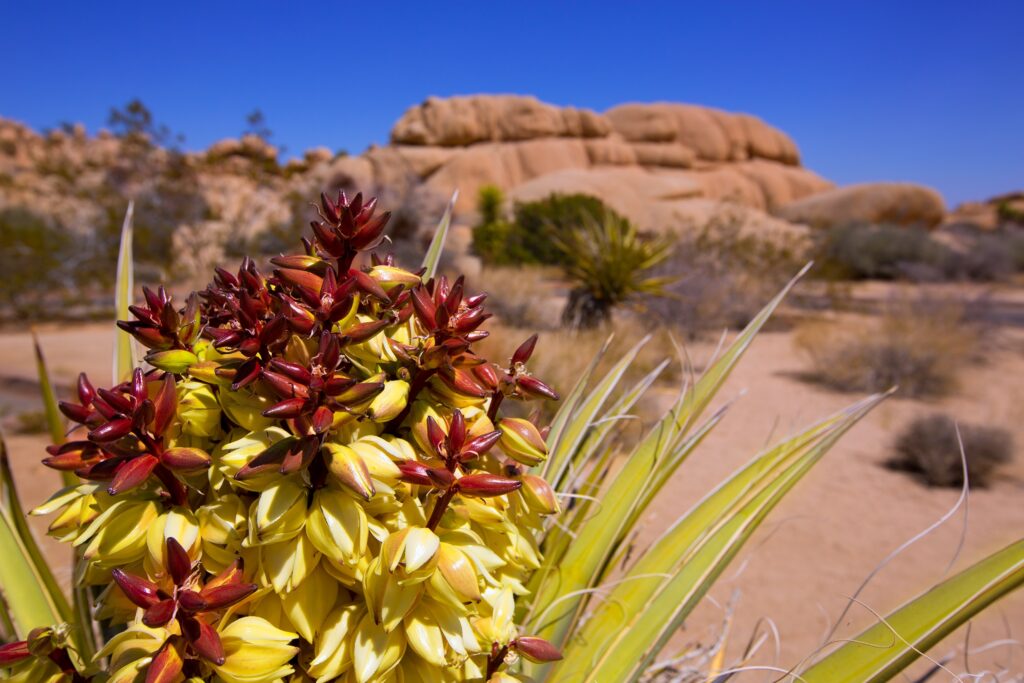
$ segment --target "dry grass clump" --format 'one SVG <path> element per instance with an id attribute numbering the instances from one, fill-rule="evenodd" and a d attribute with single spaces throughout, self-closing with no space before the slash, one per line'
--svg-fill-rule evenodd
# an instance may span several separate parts
<path id="1" fill-rule="evenodd" d="M 650 311 L 666 324 L 671 325 L 692 338 L 709 331 L 717 333 L 726 328 L 737 329 L 744 327 L 760 310 L 807 262 L 808 246 L 799 232 L 787 233 L 751 223 L 750 215 L 735 207 L 724 207 L 714 214 L 702 225 L 685 230 L 679 234 L 671 257 L 655 270 L 654 274 L 673 278 L 675 282 L 666 288 L 670 296 L 650 299 L 645 302 Z"/>
<path id="2" fill-rule="evenodd" d="M 561 271 L 555 267 L 531 266 L 485 266 L 477 277 L 467 284 L 472 291 L 488 292 L 487 307 L 504 325 L 536 330 L 553 329 L 560 326 L 560 317 L 564 303 L 564 283 L 559 280 Z"/>
<path id="3" fill-rule="evenodd" d="M 1011 433 L 1001 428 L 964 424 L 960 425 L 958 438 L 956 421 L 947 414 L 935 414 L 918 418 L 909 424 L 899 436 L 895 444 L 896 456 L 888 463 L 891 468 L 914 473 L 930 486 L 963 486 L 963 463 L 961 458 L 960 443 L 962 439 L 969 480 L 972 486 L 986 487 L 990 482 L 993 472 L 1000 465 L 1010 461 L 1013 454 L 1013 441 Z"/>
<path id="4" fill-rule="evenodd" d="M 795 343 L 810 357 L 812 368 L 806 378 L 840 391 L 861 392 L 883 391 L 894 386 L 899 386 L 899 395 L 913 398 L 942 396 L 956 387 L 958 370 L 973 357 L 978 341 L 978 332 L 966 319 L 963 307 L 952 303 L 920 300 L 891 305 L 877 320 L 861 320 L 856 323 L 809 322 L 797 331 Z"/>

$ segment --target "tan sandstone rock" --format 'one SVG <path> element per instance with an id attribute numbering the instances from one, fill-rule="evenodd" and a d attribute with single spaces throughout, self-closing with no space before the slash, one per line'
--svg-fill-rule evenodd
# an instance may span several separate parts
<path id="1" fill-rule="evenodd" d="M 945 205 L 941 196 L 933 189 L 910 183 L 881 182 L 852 185 L 821 192 L 785 205 L 775 211 L 776 215 L 790 221 L 803 223 L 820 228 L 853 223 L 885 223 L 910 226 L 917 225 L 932 228 L 941 222 L 945 214 Z"/>

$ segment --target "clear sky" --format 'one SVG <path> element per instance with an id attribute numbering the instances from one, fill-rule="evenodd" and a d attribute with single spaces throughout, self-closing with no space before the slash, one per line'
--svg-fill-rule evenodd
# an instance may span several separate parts
<path id="1" fill-rule="evenodd" d="M 470 2 L 231 2 L 4 2 L 0 6 L 0 113 L 39 128 L 80 120 L 93 132 L 104 124 L 111 106 L 140 96 L 160 121 L 185 134 L 188 149 L 241 133 L 247 112 L 261 108 L 277 142 L 293 153 L 318 145 L 358 152 L 371 143 L 386 143 L 390 127 L 407 107 L 433 95 L 503 92 L 533 94 L 548 102 L 600 109 L 626 101 L 683 101 L 754 113 L 795 137 L 808 167 L 841 184 L 873 180 L 909 180 L 937 187 L 951 204 L 1024 187 L 1024 0 L 953 2 L 734 0 L 647 2 L 498 1 Z"/>

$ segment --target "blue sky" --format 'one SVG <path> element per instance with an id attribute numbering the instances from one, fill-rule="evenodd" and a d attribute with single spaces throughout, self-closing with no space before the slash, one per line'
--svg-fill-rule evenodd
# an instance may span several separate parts
<path id="1" fill-rule="evenodd" d="M 683 2 L 369 2 L 365 3 L 265 2 L 8 2 L 0 6 L 0 113 L 39 128 L 80 120 L 94 131 L 105 123 L 110 107 L 140 96 L 162 122 L 185 134 L 187 149 L 240 133 L 247 113 L 258 106 L 265 113 L 275 141 L 294 153 L 318 145 L 358 152 L 372 142 L 385 143 L 391 125 L 407 107 L 429 96 L 489 92 L 527 93 L 557 104 L 603 109 L 624 101 L 686 101 L 756 114 L 794 136 L 808 166 L 840 184 L 873 180 L 909 180 L 937 187 L 951 204 L 1024 187 L 1024 1 L 927 2 L 731 1 Z"/>

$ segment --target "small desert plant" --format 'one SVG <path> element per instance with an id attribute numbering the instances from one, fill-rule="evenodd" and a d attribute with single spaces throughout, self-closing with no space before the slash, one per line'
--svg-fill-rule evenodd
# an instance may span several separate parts
<path id="1" fill-rule="evenodd" d="M 969 479 L 972 486 L 984 487 L 988 484 L 995 469 L 1012 458 L 1013 442 L 1011 434 L 1005 429 L 967 424 L 959 424 L 947 414 L 935 414 L 913 420 L 898 437 L 895 444 L 896 455 L 889 463 L 890 467 L 918 474 L 929 486 L 963 486 L 963 462 L 960 445 L 961 441 Z"/>
<path id="2" fill-rule="evenodd" d="M 807 324 L 797 331 L 796 343 L 810 357 L 813 369 L 807 377 L 840 391 L 881 391 L 898 385 L 901 397 L 942 396 L 955 387 L 959 369 L 972 358 L 977 338 L 973 330 L 965 320 L 963 310 L 955 304 L 920 300 L 892 303 L 879 319 L 848 323 L 816 322 Z"/>
<path id="3" fill-rule="evenodd" d="M 673 281 L 672 277 L 652 275 L 651 270 L 666 260 L 671 252 L 673 241 L 667 238 L 648 238 L 641 236 L 628 221 L 610 214 L 606 214 L 600 219 L 588 217 L 580 228 L 557 236 L 555 242 L 566 260 L 565 273 L 572 286 L 563 314 L 563 322 L 573 328 L 591 328 L 609 321 L 613 310 L 620 305 L 637 302 L 640 297 L 665 296 L 665 285 Z"/>

